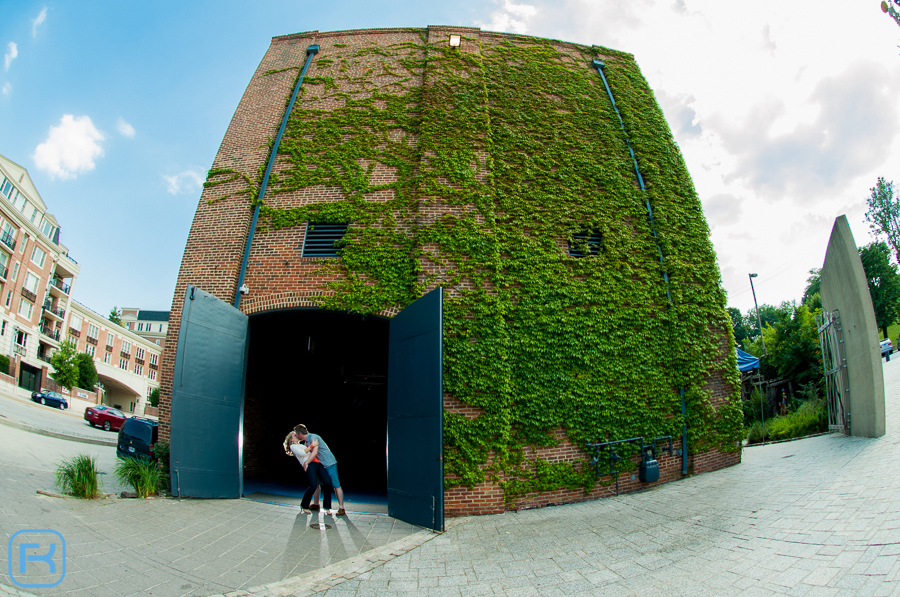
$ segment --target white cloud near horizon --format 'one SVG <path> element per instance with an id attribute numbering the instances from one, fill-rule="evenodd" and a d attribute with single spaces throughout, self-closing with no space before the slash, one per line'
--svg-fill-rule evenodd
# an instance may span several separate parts
<path id="1" fill-rule="evenodd" d="M 5 82 L 2 88 L 2 94 L 6 96 L 7 96 L 11 93 L 12 87 L 12 86 L 9 82 Z"/>
<path id="2" fill-rule="evenodd" d="M 495 4 L 501 3 L 501 9 L 494 11 L 490 14 L 490 21 L 486 23 L 476 21 L 477 26 L 490 31 L 497 31 L 524 34 L 528 32 L 531 22 L 538 14 L 538 9 L 531 5 L 527 4 L 517 4 L 511 0 L 494 0 Z"/>
<path id="3" fill-rule="evenodd" d="M 9 70 L 11 64 L 18 54 L 18 50 L 16 42 L 9 42 L 7 51 L 4 57 L 4 67 L 5 71 Z"/>
<path id="4" fill-rule="evenodd" d="M 129 138 L 134 137 L 136 132 L 133 126 L 123 119 L 119 116 L 116 127 L 118 132 L 123 136 Z"/>
<path id="5" fill-rule="evenodd" d="M 162 177 L 166 184 L 166 188 L 167 192 L 173 195 L 184 193 L 189 193 L 201 187 L 204 180 L 202 176 L 199 172 L 192 170 L 186 170 L 177 174 L 171 175 L 163 175 Z"/>
<path id="6" fill-rule="evenodd" d="M 36 37 L 38 27 L 46 20 L 48 8 L 44 7 L 36 18 L 32 20 L 32 37 Z"/>
<path id="7" fill-rule="evenodd" d="M 50 127 L 47 140 L 37 146 L 32 157 L 38 169 L 48 172 L 52 178 L 73 179 L 80 174 L 93 170 L 96 166 L 95 160 L 105 154 L 100 142 L 106 138 L 94 125 L 89 116 L 74 117 L 68 113 L 61 118 L 59 125 Z"/>

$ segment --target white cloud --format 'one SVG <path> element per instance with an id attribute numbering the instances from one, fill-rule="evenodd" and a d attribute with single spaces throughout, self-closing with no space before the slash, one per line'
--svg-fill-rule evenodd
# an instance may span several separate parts
<path id="1" fill-rule="evenodd" d="M 48 8 L 44 7 L 36 18 L 32 22 L 32 36 L 36 38 L 38 27 L 46 20 L 47 14 L 47 9 Z"/>
<path id="2" fill-rule="evenodd" d="M 476 25 L 485 30 L 520 34 L 524 34 L 528 32 L 531 21 L 537 16 L 538 10 L 534 6 L 526 4 L 516 4 L 511 0 L 502 0 L 502 7 L 490 14 L 490 21 L 486 23 L 476 22 Z M 493 0 L 497 4 L 499 0 Z"/>
<path id="3" fill-rule="evenodd" d="M 117 119 L 117 124 L 116 126 L 117 130 L 121 135 L 129 138 L 134 137 L 136 131 L 135 131 L 134 127 L 122 118 L 121 117 Z"/>
<path id="4" fill-rule="evenodd" d="M 54 178 L 69 179 L 76 178 L 78 174 L 95 169 L 94 160 L 105 153 L 99 142 L 105 139 L 103 134 L 97 130 L 88 116 L 74 117 L 70 115 L 63 115 L 59 125 L 50 128 L 47 140 L 38 145 L 32 157 L 37 167 L 48 172 Z"/>
<path id="5" fill-rule="evenodd" d="M 7 82 L 3 84 L 2 90 L 2 94 L 6 96 L 8 96 L 11 92 L 12 88 L 11 83 Z"/>
<path id="6" fill-rule="evenodd" d="M 11 64 L 18 54 L 17 44 L 14 42 L 9 42 L 7 51 L 4 57 L 4 66 L 6 71 L 8 71 Z"/>
<path id="7" fill-rule="evenodd" d="M 167 192 L 173 195 L 181 193 L 188 193 L 195 189 L 199 189 L 203 182 L 203 178 L 200 173 L 192 170 L 187 170 L 174 175 L 163 175 L 162 178 L 166 181 Z"/>

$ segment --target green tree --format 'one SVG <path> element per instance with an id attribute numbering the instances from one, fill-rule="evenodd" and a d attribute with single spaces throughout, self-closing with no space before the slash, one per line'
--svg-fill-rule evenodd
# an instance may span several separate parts
<path id="1" fill-rule="evenodd" d="M 878 328 L 882 330 L 884 337 L 888 338 L 887 331 L 889 326 L 895 322 L 900 314 L 900 275 L 897 270 L 897 266 L 890 262 L 890 250 L 886 243 L 878 241 L 859 249 L 860 256 L 865 272 L 874 309 Z"/>
<path id="2" fill-rule="evenodd" d="M 98 380 L 97 372 L 91 355 L 84 353 L 78 353 L 75 358 L 78 368 L 78 379 L 77 386 L 87 390 L 92 391 Z"/>
<path id="3" fill-rule="evenodd" d="M 108 318 L 111 322 L 121 326 L 121 314 L 122 314 L 121 310 L 114 306 L 111 310 Z"/>
<path id="4" fill-rule="evenodd" d="M 823 371 L 818 332 L 814 314 L 807 305 L 784 302 L 776 311 L 777 322 L 765 328 L 764 336 L 769 355 L 760 361 L 765 378 L 776 378 L 790 380 L 796 389 L 805 384 L 813 384 L 818 387 L 823 382 Z M 762 356 L 762 345 L 758 337 L 750 347 L 749 352 L 755 356 Z"/>
<path id="5" fill-rule="evenodd" d="M 822 308 L 821 299 L 821 268 L 813 268 L 808 271 L 810 275 L 807 280 L 807 285 L 801 302 L 806 305 L 813 312 Z"/>
<path id="6" fill-rule="evenodd" d="M 159 399 L 159 388 L 157 387 L 152 389 L 148 397 L 148 401 L 151 407 L 158 407 Z"/>
<path id="7" fill-rule="evenodd" d="M 63 387 L 70 388 L 74 387 L 78 381 L 79 374 L 78 365 L 76 358 L 77 353 L 75 345 L 71 340 L 67 340 L 61 344 L 59 349 L 51 356 L 50 363 L 55 372 L 50 376 L 59 385 Z"/>
<path id="8" fill-rule="evenodd" d="M 750 329 L 746 323 L 745 318 L 737 308 L 729 307 L 727 311 L 730 317 L 731 317 L 735 341 L 738 346 L 743 349 L 749 342 Z"/>
<path id="9" fill-rule="evenodd" d="M 884 235 L 894 252 L 896 258 L 900 263 L 900 199 L 893 197 L 893 183 L 885 181 L 884 177 L 878 177 L 875 187 L 870 189 L 871 194 L 867 199 L 868 208 L 865 217 L 875 235 Z"/>
<path id="10" fill-rule="evenodd" d="M 757 318 L 757 309 L 749 309 L 744 320 L 748 330 L 748 336 L 753 339 L 758 339 L 760 335 L 759 323 L 761 320 L 762 328 L 765 329 L 774 325 L 779 321 L 779 308 L 771 305 L 762 304 L 759 308 L 759 318 Z"/>

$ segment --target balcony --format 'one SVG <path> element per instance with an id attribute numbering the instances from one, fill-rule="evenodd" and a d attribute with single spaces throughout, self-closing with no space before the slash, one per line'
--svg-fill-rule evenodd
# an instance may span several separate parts
<path id="1" fill-rule="evenodd" d="M 0 279 L 1 277 L 4 281 L 7 279 L 8 273 L 8 267 L 2 266 L 0 266 Z"/>
<path id="2" fill-rule="evenodd" d="M 120 357 L 123 358 L 127 359 L 130 358 L 130 352 L 122 351 L 120 353 Z"/>
<path id="3" fill-rule="evenodd" d="M 71 283 L 66 283 L 63 279 L 55 275 L 51 277 L 50 282 L 52 286 L 60 290 L 64 293 L 68 295 L 70 291 Z"/>
<path id="4" fill-rule="evenodd" d="M 86 337 L 86 342 L 92 345 L 96 346 L 98 343 L 98 338 L 93 337 L 89 335 L 87 336 Z"/>
<path id="5" fill-rule="evenodd" d="M 0 234 L 0 242 L 7 246 L 10 250 L 14 251 L 16 246 L 16 240 L 14 235 L 5 231 Z"/>
<path id="6" fill-rule="evenodd" d="M 60 332 L 58 329 L 54 330 L 49 326 L 41 325 L 39 329 L 42 334 L 54 340 L 59 341 L 60 339 Z"/>
<path id="7" fill-rule="evenodd" d="M 23 287 L 21 290 L 21 295 L 27 299 L 32 302 L 36 302 L 37 295 L 33 292 Z"/>
<path id="8" fill-rule="evenodd" d="M 48 300 L 43 305 L 43 310 L 47 313 L 49 313 L 57 317 L 61 320 L 64 319 L 65 313 L 65 309 L 59 308 L 55 308 L 52 306 L 52 302 Z"/>
<path id="9" fill-rule="evenodd" d="M 26 352 L 26 347 L 16 344 L 14 344 L 13 347 L 14 353 L 22 356 L 26 356 L 27 350 Z"/>
<path id="10" fill-rule="evenodd" d="M 52 356 L 52 352 L 48 350 L 46 351 L 38 351 L 37 356 L 38 359 L 45 362 L 50 363 L 51 358 Z"/>
<path id="11" fill-rule="evenodd" d="M 140 365 L 144 365 L 144 360 L 140 358 L 135 357 L 135 362 Z"/>
<path id="12" fill-rule="evenodd" d="M 80 330 L 72 329 L 74 328 L 69 328 L 68 333 L 72 336 L 76 338 L 80 338 Z"/>

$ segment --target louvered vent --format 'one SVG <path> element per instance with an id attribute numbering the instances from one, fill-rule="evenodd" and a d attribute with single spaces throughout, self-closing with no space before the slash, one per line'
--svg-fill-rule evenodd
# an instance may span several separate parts
<path id="1" fill-rule="evenodd" d="M 324 258 L 339 257 L 341 249 L 339 245 L 345 234 L 349 223 L 320 223 L 308 222 L 302 253 L 302 257 L 317 258 Z"/>
<path id="2" fill-rule="evenodd" d="M 569 255 L 576 258 L 585 257 L 589 255 L 595 255 L 599 254 L 602 248 L 602 236 L 599 230 L 592 230 L 588 231 L 584 231 L 574 234 L 572 238 L 569 242 Z"/>

